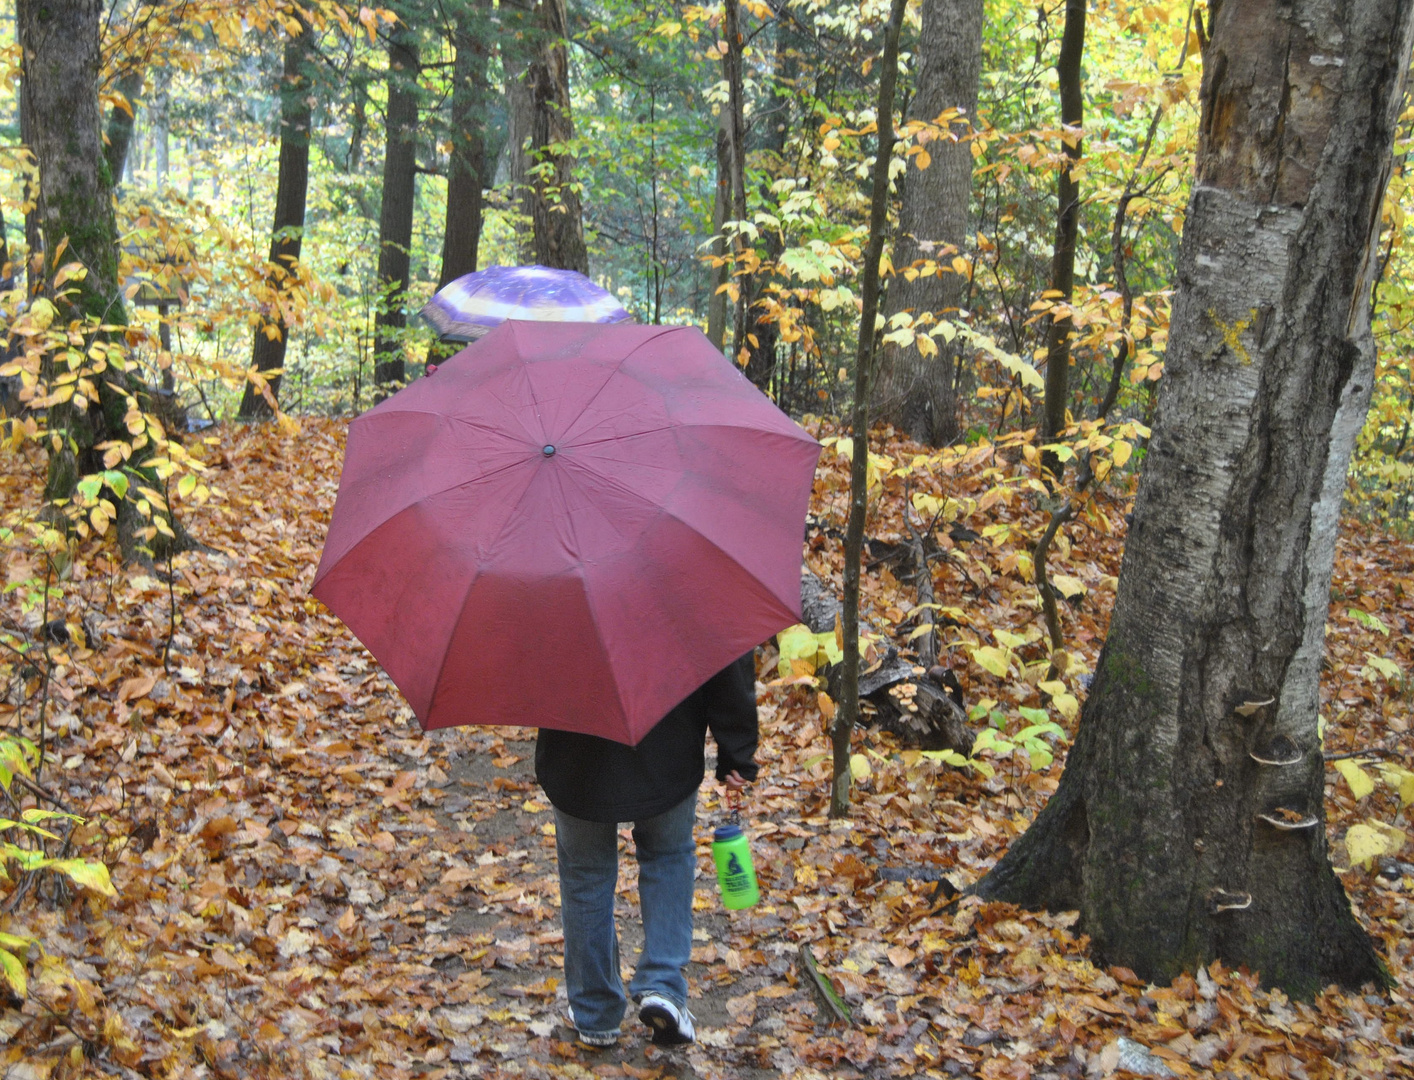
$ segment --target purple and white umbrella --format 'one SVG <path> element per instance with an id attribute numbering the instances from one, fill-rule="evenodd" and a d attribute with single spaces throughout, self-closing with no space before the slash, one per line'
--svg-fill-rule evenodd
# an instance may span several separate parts
<path id="1" fill-rule="evenodd" d="M 459 277 L 440 290 L 419 313 L 446 340 L 473 341 L 508 319 L 522 320 L 609 323 L 628 321 L 631 317 L 610 294 L 578 272 L 533 265 L 516 267 L 494 266 Z"/>

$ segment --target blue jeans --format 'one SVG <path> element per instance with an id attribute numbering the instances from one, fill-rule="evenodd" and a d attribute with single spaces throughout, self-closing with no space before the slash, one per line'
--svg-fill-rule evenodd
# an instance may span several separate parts
<path id="1" fill-rule="evenodd" d="M 581 820 L 555 809 L 565 961 L 564 968 L 567 994 L 577 1028 L 585 1034 L 617 1033 L 627 1005 L 621 979 L 614 907 L 617 878 L 617 825 Z M 663 814 L 634 823 L 632 834 L 639 867 L 639 889 L 645 944 L 628 991 L 635 998 L 657 993 L 682 1008 L 686 1003 L 688 986 L 683 969 L 690 959 L 696 854 L 693 833 L 697 792 Z"/>

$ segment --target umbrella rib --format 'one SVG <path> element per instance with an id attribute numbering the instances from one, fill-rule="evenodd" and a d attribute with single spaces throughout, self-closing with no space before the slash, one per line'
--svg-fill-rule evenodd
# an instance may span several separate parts
<path id="1" fill-rule="evenodd" d="M 612 435 L 602 438 L 566 444 L 577 448 L 593 446 L 608 442 L 617 442 L 670 430 L 684 430 L 701 428 L 746 431 L 765 436 L 787 439 L 799 442 L 804 441 L 797 436 L 783 432 L 775 432 L 747 424 L 738 424 L 717 422 L 693 424 L 670 424 L 651 429 L 619 435 Z"/>
<path id="2" fill-rule="evenodd" d="M 497 546 L 504 537 L 506 526 L 520 511 L 526 500 L 528 492 L 534 485 L 533 477 L 531 482 L 526 484 L 510 513 L 503 520 L 501 533 L 493 543 L 487 545 L 488 555 L 481 562 L 466 589 L 456 617 L 452 624 L 454 638 L 455 628 L 461 625 L 472 592 L 494 555 Z M 444 653 L 432 686 L 429 702 L 434 703 L 451 653 L 450 637 L 448 647 Z M 429 704 L 429 713 L 433 705 Z"/>
<path id="3" fill-rule="evenodd" d="M 576 422 L 589 410 L 602 394 L 607 387 L 621 371 L 624 364 L 639 351 L 666 334 L 683 331 L 686 327 L 665 327 L 660 331 L 650 336 L 638 345 L 618 359 L 613 368 L 600 386 L 594 393 L 580 408 Z M 572 423 L 569 428 L 574 428 Z"/>
<path id="4" fill-rule="evenodd" d="M 566 458 L 566 464 L 572 463 L 606 484 L 615 488 L 628 497 L 651 506 L 665 514 L 702 539 L 742 572 L 750 580 L 760 584 L 758 577 L 744 566 L 739 560 L 696 527 L 660 503 L 647 499 L 641 494 L 611 476 L 585 465 L 582 461 Z"/>

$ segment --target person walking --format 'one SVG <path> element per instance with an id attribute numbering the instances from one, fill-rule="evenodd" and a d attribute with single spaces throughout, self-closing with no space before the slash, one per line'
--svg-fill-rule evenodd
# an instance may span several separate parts
<path id="1" fill-rule="evenodd" d="M 688 986 L 684 970 L 691 953 L 696 848 L 693 834 L 698 790 L 705 775 L 705 738 L 710 730 L 717 747 L 716 778 L 737 791 L 755 779 L 758 732 L 753 654 L 748 653 L 708 680 L 665 716 L 635 747 L 584 734 L 540 729 L 535 755 L 536 777 L 554 809 L 564 944 L 564 971 L 571 1025 L 586 1046 L 607 1047 L 616 1044 L 628 1003 L 622 983 L 614 905 L 618 871 L 618 825 L 632 821 L 645 946 L 628 989 L 657 1046 L 672 1046 L 695 1042 L 694 1018 L 687 1007 Z"/>

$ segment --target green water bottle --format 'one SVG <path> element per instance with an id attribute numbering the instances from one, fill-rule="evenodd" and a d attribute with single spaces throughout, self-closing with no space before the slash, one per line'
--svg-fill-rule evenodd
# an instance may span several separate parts
<path id="1" fill-rule="evenodd" d="M 750 853 L 748 840 L 737 824 L 724 824 L 717 827 L 714 833 L 712 849 L 724 906 L 733 910 L 753 907 L 759 900 L 759 891 Z"/>

